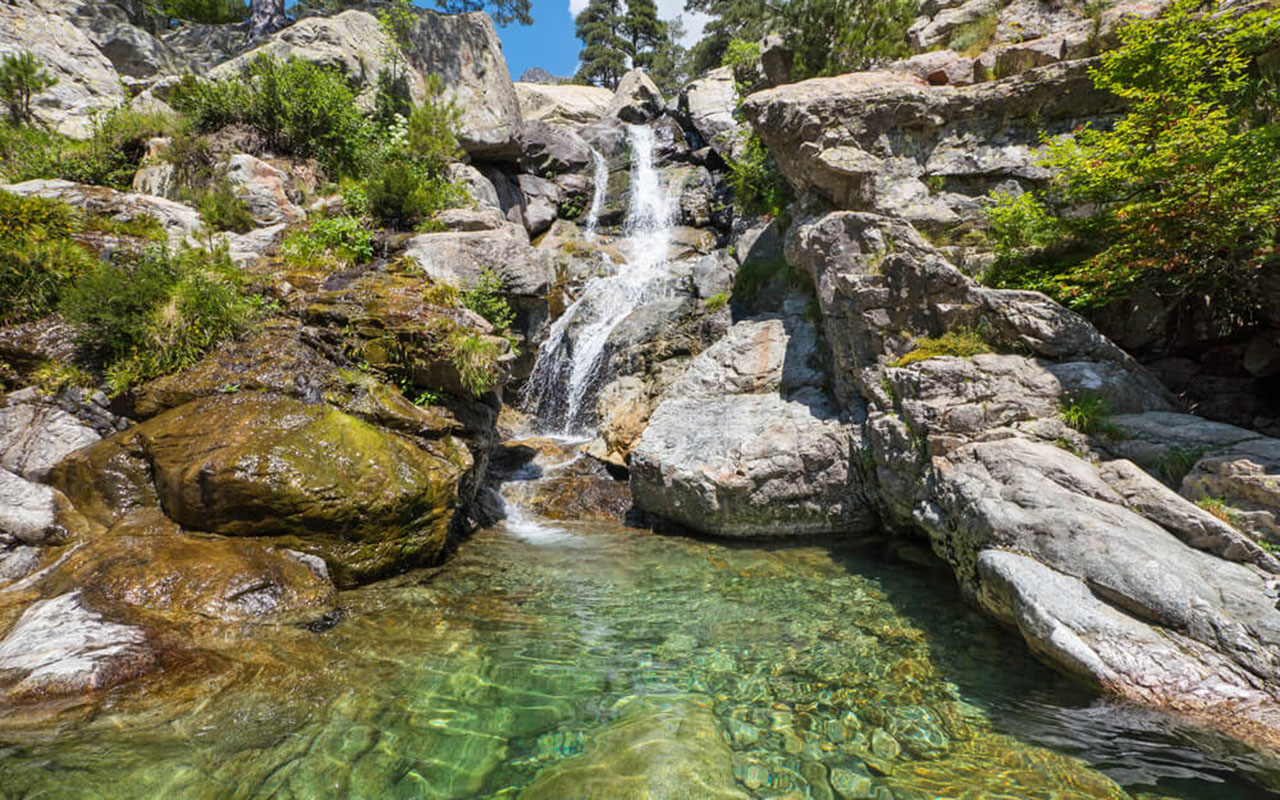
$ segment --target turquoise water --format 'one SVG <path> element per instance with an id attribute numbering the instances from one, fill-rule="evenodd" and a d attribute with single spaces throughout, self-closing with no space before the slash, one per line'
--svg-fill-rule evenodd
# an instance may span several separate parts
<path id="1" fill-rule="evenodd" d="M 479 532 L 444 566 L 342 594 L 345 619 L 323 633 L 284 627 L 260 627 L 206 678 L 177 680 L 149 694 L 124 693 L 90 712 L 35 726 L 6 726 L 0 736 L 0 798 L 155 797 L 514 798 L 533 781 L 591 756 L 601 732 L 634 703 L 666 700 L 709 710 L 724 743 L 689 758 L 718 758 L 732 771 L 733 789 L 754 797 L 971 798 L 1127 797 L 1254 798 L 1268 796 L 1250 780 L 1265 771 L 1256 755 L 1166 717 L 1108 702 L 1067 682 L 1027 657 L 1020 642 L 961 605 L 947 572 L 883 557 L 880 541 L 809 541 L 791 546 L 712 542 L 599 523 L 513 524 Z"/>

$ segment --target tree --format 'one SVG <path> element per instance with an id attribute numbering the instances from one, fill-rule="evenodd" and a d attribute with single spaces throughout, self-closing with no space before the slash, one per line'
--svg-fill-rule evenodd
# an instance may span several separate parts
<path id="1" fill-rule="evenodd" d="M 252 0 L 250 20 L 250 37 L 255 38 L 268 35 L 285 27 L 291 22 L 284 11 L 284 0 Z"/>
<path id="2" fill-rule="evenodd" d="M 918 4 L 916 0 L 791 0 L 778 6 L 771 16 L 774 25 L 782 31 L 784 42 L 795 54 L 792 76 L 796 80 L 814 76 L 839 74 L 867 69 L 876 62 L 910 55 L 906 34 L 915 17 Z"/>
<path id="3" fill-rule="evenodd" d="M 621 22 L 620 32 L 626 43 L 626 51 L 633 67 L 650 68 L 656 55 L 668 41 L 668 32 L 666 23 L 659 19 L 655 0 L 627 0 L 627 11 Z"/>
<path id="4" fill-rule="evenodd" d="M 594 85 L 615 89 L 628 68 L 627 55 L 628 42 L 622 37 L 623 19 L 620 0 L 590 0 L 587 6 L 576 18 L 576 35 L 585 45 L 579 54 L 580 66 L 575 78 L 580 81 Z"/>
<path id="5" fill-rule="evenodd" d="M 685 11 L 708 13 L 712 18 L 704 29 L 702 39 L 690 49 L 690 69 L 695 75 L 720 66 L 726 48 L 731 40 L 759 41 L 767 30 L 767 8 L 764 0 L 686 0 Z"/>
<path id="6" fill-rule="evenodd" d="M 1259 303 L 1259 284 L 1280 269 L 1280 140 L 1280 81 L 1263 56 L 1280 40 L 1280 10 L 1273 8 L 1201 14 L 1202 0 L 1177 0 L 1160 19 L 1134 21 L 1120 31 L 1121 47 L 1104 54 L 1092 74 L 1095 85 L 1127 100 L 1129 112 L 1108 130 L 1083 127 L 1067 139 L 1049 142 L 1047 165 L 1058 169 L 1047 203 L 1037 199 L 1003 200 L 991 215 L 1004 249 L 990 280 L 997 285 L 1038 288 L 1077 308 L 1105 305 L 1143 290 L 1160 296 L 1169 308 L 1189 310 L 1208 301 L 1218 336 L 1229 336 L 1251 325 Z M 1064 265 L 1063 252 L 1085 251 Z"/>
<path id="7" fill-rule="evenodd" d="M 30 52 L 6 55 L 0 63 L 0 93 L 3 97 L 13 122 L 17 124 L 29 123 L 34 119 L 31 109 L 31 100 L 32 96 L 56 84 L 58 79 L 50 75 Z"/>

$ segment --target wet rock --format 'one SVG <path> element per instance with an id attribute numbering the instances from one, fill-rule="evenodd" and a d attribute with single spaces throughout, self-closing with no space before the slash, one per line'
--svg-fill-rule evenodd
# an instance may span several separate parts
<path id="1" fill-rule="evenodd" d="M 59 316 L 55 315 L 41 319 L 0 328 L 0 358 L 21 371 L 29 371 L 48 361 L 67 362 L 76 354 L 75 328 Z"/>
<path id="2" fill-rule="evenodd" d="M 4 469 L 0 469 L 0 545 L 19 543 L 30 545 L 44 544 L 59 536 L 58 514 L 60 493 L 50 487 L 31 482 Z"/>
<path id="3" fill-rule="evenodd" d="M 661 115 L 665 109 L 665 102 L 656 84 L 640 69 L 632 69 L 623 76 L 605 112 L 605 116 L 618 118 L 623 122 L 631 124 L 644 124 Z"/>
<path id="4" fill-rule="evenodd" d="M 55 465 L 69 453 L 98 441 L 101 437 L 96 431 L 62 409 L 40 402 L 15 402 L 13 395 L 0 401 L 0 466 L 31 481 L 43 481 Z"/>
<path id="5" fill-rule="evenodd" d="M 290 398 L 254 393 L 205 397 L 159 415 L 66 460 L 55 473 L 54 484 L 72 489 L 78 508 L 97 515 L 100 523 L 113 524 L 134 508 L 161 506 L 167 515 L 186 528 L 235 536 L 267 537 L 325 559 L 342 585 L 371 578 L 403 566 L 431 560 L 441 552 L 451 523 L 462 475 L 473 465 L 464 448 L 442 443 L 429 451 L 403 437 L 323 405 L 306 405 Z"/>
<path id="6" fill-rule="evenodd" d="M 531 247 L 523 231 L 508 224 L 498 231 L 432 233 L 415 236 L 407 244 L 403 254 L 431 278 L 462 287 L 473 286 L 479 279 L 482 269 L 492 269 L 502 278 L 505 291 L 515 295 L 541 297 L 548 291 L 554 278 L 554 273 L 547 254 Z"/>
<path id="7" fill-rule="evenodd" d="M 535 84 L 524 82 L 516 82 L 514 86 L 523 118 L 527 121 L 539 121 L 560 125 L 579 124 L 593 122 L 604 116 L 614 93 L 605 88 L 573 85 Z"/>
<path id="8" fill-rule="evenodd" d="M 117 191 L 106 187 L 85 185 L 58 179 L 54 180 L 31 180 L 16 184 L 0 186 L 0 190 L 21 196 L 34 196 L 61 200 L 88 213 L 107 216 L 122 222 L 151 217 L 159 221 L 167 234 L 171 245 L 178 246 L 193 238 L 203 225 L 199 212 L 185 205 L 159 197 Z"/>
<path id="9" fill-rule="evenodd" d="M 157 657 L 141 628 L 110 621 L 86 604 L 81 592 L 74 591 L 35 603 L 27 608 L 0 642 L 0 690 L 10 699 L 25 699 L 53 695 L 64 695 L 111 687 L 150 672 L 157 666 Z"/>
<path id="10" fill-rule="evenodd" d="M 745 800 L 749 796 L 737 787 L 732 770 L 732 756 L 709 709 L 694 698 L 636 699 L 628 702 L 616 720 L 598 731 L 585 754 L 568 759 L 544 770 L 520 796 L 524 800 L 579 797 L 618 800 L 642 797 L 660 797 L 672 800 Z"/>
<path id="11" fill-rule="evenodd" d="M 631 489 L 637 506 L 700 531 L 719 535 L 748 536 L 839 532 L 870 529 L 876 525 L 875 515 L 862 497 L 861 480 L 853 466 L 852 443 L 859 438 L 855 418 L 843 415 L 824 389 L 825 375 L 819 361 L 816 330 L 797 316 L 738 322 L 723 339 L 696 358 L 683 376 L 665 392 L 631 456 Z"/>

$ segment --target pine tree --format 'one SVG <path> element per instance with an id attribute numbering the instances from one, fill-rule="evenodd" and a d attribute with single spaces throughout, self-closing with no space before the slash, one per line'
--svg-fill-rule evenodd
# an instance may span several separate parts
<path id="1" fill-rule="evenodd" d="M 627 45 L 627 53 L 633 67 L 650 68 L 658 51 L 662 49 L 668 40 L 667 24 L 658 18 L 658 10 L 654 0 L 627 0 L 627 11 L 622 20 L 621 33 Z"/>
<path id="2" fill-rule="evenodd" d="M 621 0 L 590 0 L 587 6 L 576 18 L 576 35 L 585 45 L 579 54 L 580 66 L 575 78 L 580 82 L 615 89 L 628 67 L 627 49 L 630 44 L 622 36 L 624 16 L 621 7 Z"/>

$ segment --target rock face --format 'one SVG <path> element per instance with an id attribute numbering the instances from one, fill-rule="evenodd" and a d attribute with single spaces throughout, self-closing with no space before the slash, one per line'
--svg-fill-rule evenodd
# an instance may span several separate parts
<path id="1" fill-rule="evenodd" d="M 288 175 L 254 156 L 243 154 L 234 154 L 228 160 L 224 175 L 234 187 L 238 197 L 245 202 L 256 223 L 263 226 L 301 221 L 305 216 L 305 211 L 290 199 Z"/>
<path id="2" fill-rule="evenodd" d="M 514 86 L 522 116 L 527 121 L 538 121 L 560 125 L 584 124 L 598 120 L 604 116 L 614 95 L 606 88 L 572 85 L 535 84 L 517 81 Z"/>
<path id="3" fill-rule="evenodd" d="M 823 387 L 826 375 L 818 362 L 817 332 L 797 314 L 740 323 L 693 361 L 686 373 L 664 393 L 631 457 L 632 496 L 638 506 L 697 530 L 720 535 L 747 536 L 842 532 L 872 529 L 878 524 L 874 513 L 862 497 L 861 478 L 854 467 L 853 446 L 860 438 L 857 412 L 843 416 Z"/>
<path id="4" fill-rule="evenodd" d="M 665 103 L 660 91 L 650 78 L 642 70 L 632 69 L 624 75 L 605 112 L 605 116 L 614 117 L 631 124 L 643 124 L 659 116 L 665 110 Z"/>
<path id="5" fill-rule="evenodd" d="M 39 3 L 27 0 L 0 5 L 0 56 L 30 51 L 59 83 L 32 97 L 32 109 L 39 121 L 65 135 L 82 138 L 90 135 L 92 114 L 117 106 L 126 99 L 113 64 L 79 28 L 61 16 L 46 12 Z"/>
<path id="6" fill-rule="evenodd" d="M 756 93 L 744 100 L 743 112 L 762 137 L 789 180 L 799 191 L 814 191 L 839 207 L 871 211 L 934 227 L 976 218 L 984 196 L 997 187 L 1014 191 L 1040 184 L 1049 174 L 1038 162 L 1041 134 L 1058 135 L 1085 123 L 1106 124 L 1123 109 L 1119 99 L 1093 88 L 1086 61 L 1045 67 L 992 83 L 966 87 L 928 86 L 921 79 L 903 72 L 874 72 L 813 79 Z M 885 130 L 900 131 L 897 137 L 882 136 Z"/>
<path id="7" fill-rule="evenodd" d="M 732 70 L 726 66 L 711 71 L 690 83 L 682 89 L 676 101 L 677 110 L 697 132 L 706 144 L 723 156 L 735 154 L 735 146 L 746 134 L 746 129 L 735 117 L 738 98 Z"/>
<path id="8" fill-rule="evenodd" d="M 90 213 L 111 217 L 122 222 L 148 217 L 152 217 L 159 221 L 168 235 L 170 244 L 176 246 L 185 243 L 201 229 L 202 221 L 198 212 L 186 205 L 159 197 L 118 191 L 105 187 L 80 184 L 64 180 L 30 180 L 18 184 L 0 185 L 0 190 L 23 196 L 33 196 L 57 199 Z"/>

